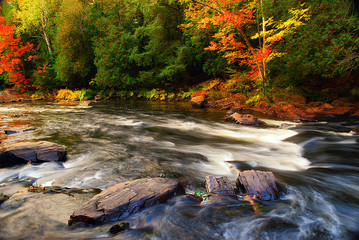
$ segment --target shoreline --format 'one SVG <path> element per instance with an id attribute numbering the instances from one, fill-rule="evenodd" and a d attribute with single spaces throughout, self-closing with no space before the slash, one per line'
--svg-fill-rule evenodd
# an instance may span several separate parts
<path id="1" fill-rule="evenodd" d="M 336 104 L 332 104 L 324 102 L 312 102 L 306 103 L 304 98 L 301 96 L 292 96 L 289 100 L 275 99 L 275 103 L 271 103 L 268 99 L 259 100 L 258 102 L 250 104 L 244 103 L 247 101 L 239 94 L 235 94 L 229 97 L 223 98 L 216 100 L 204 100 L 205 104 L 201 108 L 205 109 L 210 108 L 233 112 L 249 112 L 275 118 L 297 122 L 303 122 L 325 120 L 340 118 L 355 119 L 359 119 L 359 102 L 350 103 L 338 100 Z M 30 95 L 7 90 L 0 93 L 0 104 L 3 103 L 28 102 L 32 101 L 47 100 L 55 102 L 59 104 L 68 105 L 89 105 L 93 103 L 98 102 L 124 99 L 119 96 L 113 96 L 104 98 L 84 100 L 83 101 L 75 100 L 61 100 L 52 98 L 40 97 L 34 98 Z M 155 101 L 190 102 L 192 101 L 183 99 L 179 100 L 155 100 L 145 99 L 145 101 Z M 136 98 L 135 100 L 144 100 Z"/>

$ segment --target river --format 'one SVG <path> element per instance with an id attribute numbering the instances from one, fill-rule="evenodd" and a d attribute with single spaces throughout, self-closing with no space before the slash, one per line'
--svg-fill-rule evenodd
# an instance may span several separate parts
<path id="1" fill-rule="evenodd" d="M 212 204 L 202 205 L 184 196 L 177 196 L 167 203 L 154 206 L 132 215 L 127 220 L 132 228 L 114 237 L 114 239 L 241 239 L 245 240 L 278 239 L 342 239 L 355 240 L 359 230 L 359 137 L 351 134 L 350 130 L 358 126 L 359 122 L 338 119 L 328 122 L 302 123 L 287 123 L 284 128 L 279 128 L 285 121 L 260 118 L 268 124 L 264 127 L 249 127 L 226 123 L 223 111 L 192 109 L 189 104 L 183 103 L 114 101 L 99 103 L 88 107 L 78 106 L 63 106 L 47 102 L 29 103 L 13 103 L 0 105 L 0 141 L 2 145 L 24 140 L 44 140 L 66 145 L 68 149 L 68 159 L 64 164 L 50 163 L 14 167 L 0 170 L 0 192 L 14 195 L 0 206 L 0 239 L 93 239 L 112 238 L 107 232 L 111 224 L 76 228 L 68 227 L 67 222 L 73 211 L 95 195 L 97 189 L 105 189 L 119 182 L 148 177 L 177 178 L 187 183 L 186 192 L 204 191 L 204 177 L 209 174 L 228 177 L 234 183 L 239 171 L 251 169 L 272 171 L 286 191 L 278 201 L 262 202 L 258 214 L 247 204 Z M 30 186 L 56 186 L 71 188 L 94 189 L 88 192 L 70 195 L 27 192 L 23 190 Z M 36 130 L 9 135 L 5 135 L 3 129 L 22 130 L 31 128 Z"/>

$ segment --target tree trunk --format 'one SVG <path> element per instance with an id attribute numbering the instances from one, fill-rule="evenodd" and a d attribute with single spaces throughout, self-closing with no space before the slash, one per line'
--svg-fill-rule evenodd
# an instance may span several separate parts
<path id="1" fill-rule="evenodd" d="M 51 41 L 50 40 L 47 31 L 48 33 L 48 24 L 46 10 L 44 6 L 44 9 L 41 9 L 41 23 L 43 36 L 45 40 L 48 50 L 49 54 L 52 55 Z"/>

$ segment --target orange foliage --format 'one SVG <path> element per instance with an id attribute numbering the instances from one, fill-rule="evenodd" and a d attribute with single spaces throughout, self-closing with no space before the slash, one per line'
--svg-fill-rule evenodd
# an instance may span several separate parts
<path id="1" fill-rule="evenodd" d="M 35 58 L 30 54 L 33 49 L 33 45 L 27 42 L 24 46 L 20 37 L 14 37 L 14 29 L 13 25 L 6 25 L 4 18 L 0 16 L 0 74 L 7 72 L 9 77 L 7 79 L 13 87 L 15 89 L 21 89 L 21 93 L 25 90 L 27 86 L 31 79 L 25 77 L 24 68 L 24 61 L 31 61 Z"/>
<path id="2" fill-rule="evenodd" d="M 191 98 L 199 96 L 204 96 L 204 98 L 207 94 L 207 92 L 205 91 L 197 91 L 193 93 L 192 92 Z"/>
<path id="3" fill-rule="evenodd" d="M 255 16 L 253 10 L 248 6 L 249 0 L 207 0 L 205 1 L 193 1 L 197 3 L 186 12 L 187 17 L 197 24 L 197 28 L 202 29 L 213 29 L 217 31 L 213 36 L 213 40 L 208 47 L 204 48 L 207 50 L 223 52 L 229 63 L 236 63 L 249 66 L 252 70 L 250 74 L 252 78 L 260 77 L 264 82 L 264 74 L 263 63 L 266 57 L 268 57 L 273 51 L 269 43 L 265 47 L 255 48 L 251 45 L 249 38 L 246 34 L 246 30 L 255 22 Z M 193 24 L 188 24 L 183 26 L 188 28 L 193 27 Z M 281 39 L 277 39 L 274 41 L 278 41 Z"/>

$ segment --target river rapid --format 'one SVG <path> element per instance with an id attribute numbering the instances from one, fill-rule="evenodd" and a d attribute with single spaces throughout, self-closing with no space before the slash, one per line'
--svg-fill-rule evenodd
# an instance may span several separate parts
<path id="1" fill-rule="evenodd" d="M 0 206 L 0 239 L 201 239 L 242 239 L 246 240 L 277 239 L 342 239 L 355 240 L 359 232 L 359 137 L 351 134 L 350 130 L 358 126 L 359 122 L 338 119 L 328 122 L 302 123 L 298 124 L 289 122 L 280 127 L 285 121 L 260 118 L 267 123 L 267 127 L 248 127 L 224 122 L 225 112 L 217 110 L 197 110 L 184 103 L 146 102 L 103 102 L 88 107 L 78 106 L 63 106 L 51 103 L 40 102 L 36 103 L 13 103 L 0 105 L 0 146 L 23 140 L 44 140 L 66 145 L 68 149 L 68 159 L 64 164 L 49 163 L 0 169 L 0 192 L 12 196 Z M 132 228 L 116 236 L 109 235 L 108 230 L 111 224 L 76 228 L 68 227 L 67 222 L 71 213 L 97 193 L 96 189 L 105 189 L 117 183 L 147 177 L 177 178 L 187 183 L 186 192 L 204 191 L 204 177 L 209 174 L 217 176 L 226 176 L 234 183 L 239 171 L 251 169 L 272 171 L 285 190 L 280 200 L 262 203 L 256 214 L 251 206 L 240 201 L 233 204 L 212 204 L 202 205 L 190 198 L 178 195 L 165 204 L 159 204 L 132 215 L 127 220 Z M 90 189 L 86 193 L 64 194 L 37 193 L 22 191 L 29 186 L 56 186 L 71 188 Z M 9 135 L 5 135 L 4 130 L 20 131 L 31 128 L 36 130 Z"/>

